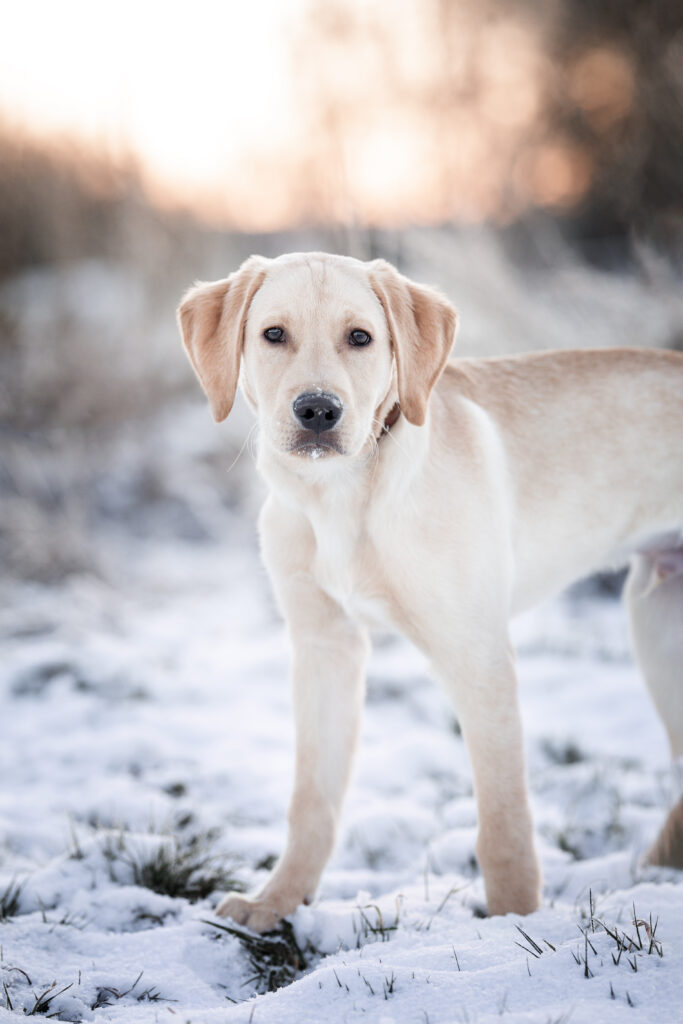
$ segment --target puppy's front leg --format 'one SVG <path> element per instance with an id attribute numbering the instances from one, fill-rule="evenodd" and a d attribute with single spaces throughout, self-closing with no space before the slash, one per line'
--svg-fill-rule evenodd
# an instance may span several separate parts
<path id="1" fill-rule="evenodd" d="M 296 735 L 295 783 L 289 811 L 289 833 L 285 852 L 264 888 L 253 898 L 229 894 L 216 911 L 256 931 L 267 931 L 302 902 L 312 899 L 335 840 L 336 828 L 358 738 L 364 694 L 365 666 L 369 645 L 366 633 L 344 614 L 343 610 L 317 586 L 310 573 L 303 571 L 286 579 L 273 572 L 273 581 L 288 623 L 293 651 L 293 689 Z"/>
<path id="2" fill-rule="evenodd" d="M 516 690 L 517 684 L 510 654 L 489 677 L 474 678 L 468 687 L 454 686 L 454 695 L 472 764 L 479 819 L 477 854 L 484 878 L 489 914 L 530 913 L 538 908 L 540 901 L 541 874 L 533 843 L 533 826 L 528 798 L 521 723 Z"/>
<path id="3" fill-rule="evenodd" d="M 492 630 L 489 636 L 473 621 L 469 630 L 457 631 L 461 639 L 445 650 L 437 637 L 426 648 L 433 658 L 437 672 L 453 700 L 460 721 L 472 764 L 479 820 L 477 854 L 484 879 L 489 914 L 530 913 L 538 908 L 540 900 L 541 874 L 533 843 L 533 826 L 528 798 L 522 732 L 512 651 L 503 633 Z"/>

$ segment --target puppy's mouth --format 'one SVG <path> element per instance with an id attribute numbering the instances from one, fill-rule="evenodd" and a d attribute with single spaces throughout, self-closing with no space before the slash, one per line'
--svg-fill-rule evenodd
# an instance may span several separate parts
<path id="1" fill-rule="evenodd" d="M 288 448 L 288 452 L 303 458 L 309 458 L 315 460 L 326 458 L 336 455 L 345 455 L 345 450 L 338 440 L 330 436 L 318 437 L 305 434 L 295 438 Z"/>

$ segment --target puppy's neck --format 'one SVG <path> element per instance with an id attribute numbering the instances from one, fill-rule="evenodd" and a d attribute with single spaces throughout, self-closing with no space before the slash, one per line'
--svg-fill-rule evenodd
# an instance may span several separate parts
<path id="1" fill-rule="evenodd" d="M 393 404 L 388 411 L 390 422 L 385 418 L 379 437 L 371 436 L 357 456 L 334 455 L 316 460 L 279 451 L 272 447 L 264 437 L 260 437 L 257 464 L 260 473 L 270 488 L 281 500 L 305 513 L 308 510 L 342 501 L 348 514 L 352 514 L 355 507 L 359 516 L 375 495 L 391 495 L 398 488 L 407 489 L 423 465 L 428 453 L 429 418 L 423 427 L 412 426 L 403 415 L 392 414 Z M 379 486 L 386 475 L 387 487 Z"/>

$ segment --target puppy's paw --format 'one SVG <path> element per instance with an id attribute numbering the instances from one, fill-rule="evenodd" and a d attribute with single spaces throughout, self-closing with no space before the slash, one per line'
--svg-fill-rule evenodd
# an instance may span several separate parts
<path id="1" fill-rule="evenodd" d="M 264 895 L 254 897 L 250 897 L 234 894 L 230 894 L 221 901 L 216 911 L 219 916 L 231 918 L 236 924 L 244 926 L 257 933 L 262 933 L 273 929 L 283 917 L 295 910 L 298 902 L 287 901 Z"/>
<path id="2" fill-rule="evenodd" d="M 645 862 L 652 865 L 672 867 L 683 871 L 683 796 L 671 810 L 655 842 L 645 858 Z"/>

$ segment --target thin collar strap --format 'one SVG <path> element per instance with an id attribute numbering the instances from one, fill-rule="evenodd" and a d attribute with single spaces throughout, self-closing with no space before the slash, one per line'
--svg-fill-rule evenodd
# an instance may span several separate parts
<path id="1" fill-rule="evenodd" d="M 382 437 L 384 434 L 388 433 L 398 420 L 401 413 L 399 402 L 397 401 L 390 410 L 385 419 L 385 421 L 378 439 Z"/>

